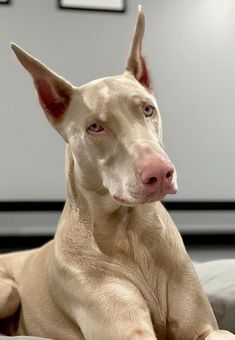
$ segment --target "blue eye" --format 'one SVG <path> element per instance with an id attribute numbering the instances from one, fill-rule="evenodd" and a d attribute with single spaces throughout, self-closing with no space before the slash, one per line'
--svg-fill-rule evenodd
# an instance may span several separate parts
<path id="1" fill-rule="evenodd" d="M 144 111 L 145 118 L 146 116 L 147 118 L 153 116 L 154 112 L 155 112 L 155 108 L 154 107 L 150 105 L 146 105 L 144 108 L 143 112 Z"/>
<path id="2" fill-rule="evenodd" d="M 98 133 L 102 131 L 104 131 L 104 129 L 101 125 L 97 123 L 95 123 L 91 124 L 88 128 L 88 130 L 92 132 L 93 133 Z"/>

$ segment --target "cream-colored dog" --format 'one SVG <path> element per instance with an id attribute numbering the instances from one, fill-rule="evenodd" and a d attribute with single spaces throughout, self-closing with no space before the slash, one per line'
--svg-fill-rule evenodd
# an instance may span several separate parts
<path id="1" fill-rule="evenodd" d="M 159 201 L 167 194 L 176 192 L 176 171 L 163 149 L 161 121 L 156 101 L 153 95 L 149 75 L 140 49 L 144 32 L 144 14 L 140 6 L 134 37 L 124 74 L 93 81 L 80 87 L 74 87 L 15 45 L 11 45 L 19 60 L 32 76 L 39 98 L 40 103 L 50 123 L 63 137 L 67 143 L 66 160 L 66 172 L 68 196 L 54 240 L 35 250 L 2 255 L 0 259 L 0 330 L 11 335 L 35 335 L 61 340 L 87 339 L 92 340 L 162 339 L 195 340 L 235 339 L 231 333 L 219 330 L 213 313 L 176 228 L 169 215 Z"/>

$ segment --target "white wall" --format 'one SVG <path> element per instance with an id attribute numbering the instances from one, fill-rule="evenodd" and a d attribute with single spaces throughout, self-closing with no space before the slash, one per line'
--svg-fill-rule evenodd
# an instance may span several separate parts
<path id="1" fill-rule="evenodd" d="M 235 2 L 231 0 L 141 0 L 146 16 L 146 31 L 144 48 L 156 87 L 159 105 L 163 117 L 166 148 L 178 170 L 180 192 L 170 199 L 196 199 L 235 200 L 235 188 L 233 176 L 235 165 L 234 149 L 235 145 L 235 112 Z M 0 5 L 0 184 L 0 200 L 33 200 L 64 199 L 65 195 L 63 170 L 64 156 L 64 143 L 50 127 L 39 108 L 30 78 L 15 59 L 9 47 L 9 42 L 14 41 L 23 47 L 73 83 L 78 85 L 93 79 L 122 72 L 133 30 L 139 0 L 127 0 L 127 12 L 122 14 L 71 11 L 57 9 L 57 0 L 22 0 L 13 2 L 10 6 Z"/>

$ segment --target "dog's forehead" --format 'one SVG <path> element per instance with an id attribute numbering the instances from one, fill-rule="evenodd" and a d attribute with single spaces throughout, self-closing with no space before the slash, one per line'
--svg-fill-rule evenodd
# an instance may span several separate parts
<path id="1" fill-rule="evenodd" d="M 118 105 L 127 102 L 131 100 L 136 102 L 137 106 L 142 100 L 154 100 L 154 97 L 139 84 L 136 80 L 131 78 L 124 75 L 119 76 L 107 77 L 90 82 L 80 87 L 80 94 L 84 102 L 88 108 L 92 111 L 97 110 L 97 108 L 101 109 L 101 110 L 110 105 Z"/>

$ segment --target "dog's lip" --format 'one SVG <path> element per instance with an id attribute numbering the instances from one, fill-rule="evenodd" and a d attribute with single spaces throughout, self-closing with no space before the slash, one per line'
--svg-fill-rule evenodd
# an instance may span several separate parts
<path id="1" fill-rule="evenodd" d="M 119 196 L 115 195 L 113 195 L 113 199 L 119 203 L 128 204 L 129 204 L 129 202 L 123 198 Z"/>
<path id="2" fill-rule="evenodd" d="M 129 201 L 119 196 L 115 195 L 114 194 L 113 198 L 117 203 L 131 206 L 140 204 L 151 203 L 159 200 L 163 198 L 166 195 L 156 195 L 156 193 L 152 193 L 141 197 L 137 199 L 133 199 L 133 201 Z"/>
<path id="3" fill-rule="evenodd" d="M 149 193 L 149 192 L 137 198 L 133 198 L 133 201 L 130 201 L 122 197 L 117 195 L 113 195 L 113 199 L 117 202 L 121 204 L 128 205 L 134 205 L 147 203 L 151 203 L 162 199 L 168 194 L 175 194 L 177 191 L 177 187 L 174 185 L 170 185 L 169 187 L 165 188 L 166 189 L 160 192 L 153 192 Z"/>
<path id="4" fill-rule="evenodd" d="M 165 194 L 176 194 L 178 190 L 176 186 L 171 186 L 166 189 L 167 193 Z"/>

